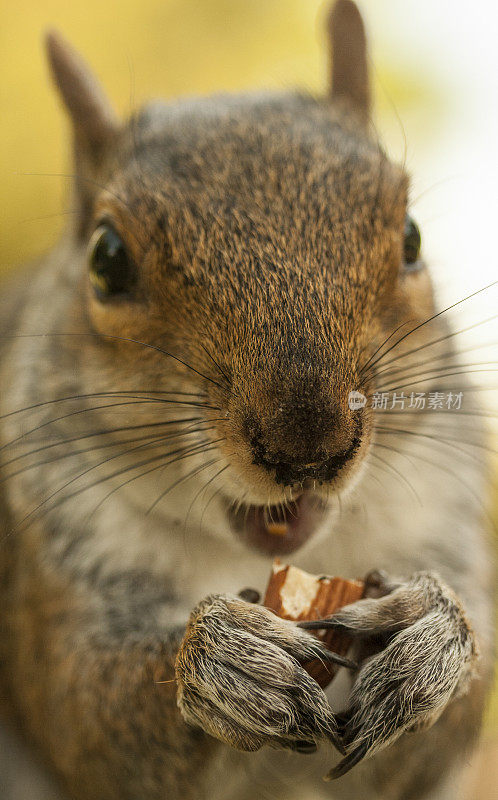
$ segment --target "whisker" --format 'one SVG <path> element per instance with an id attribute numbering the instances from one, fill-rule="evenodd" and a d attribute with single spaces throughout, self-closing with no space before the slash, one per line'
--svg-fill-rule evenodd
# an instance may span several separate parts
<path id="1" fill-rule="evenodd" d="M 49 214 L 39 215 L 33 217 L 20 219 L 16 224 L 19 225 L 24 225 L 35 222 L 40 221 L 44 221 L 49 219 L 53 219 L 66 216 L 69 216 L 80 213 L 80 209 L 76 208 L 77 209 L 66 209 L 55 212 Z"/>
<path id="2" fill-rule="evenodd" d="M 429 342 L 407 351 L 398 354 L 382 365 L 388 367 L 401 359 L 416 353 L 427 348 L 443 342 L 462 334 L 466 333 L 474 329 L 498 318 L 498 315 L 494 315 L 479 322 L 467 327 L 451 333 L 439 337 Z M 488 346 L 486 345 L 480 345 L 465 351 L 469 352 L 475 348 Z M 377 375 L 382 374 L 383 371 L 376 371 Z M 442 358 L 444 356 L 438 356 L 438 358 Z"/>
<path id="3" fill-rule="evenodd" d="M 375 380 L 378 381 L 382 375 L 390 379 L 395 377 L 398 380 L 410 375 L 410 370 L 417 369 L 424 366 L 428 366 L 429 371 L 438 371 L 461 368 L 467 368 L 473 366 L 480 366 L 484 364 L 492 364 L 497 365 L 497 361 L 462 363 L 461 356 L 467 353 L 486 348 L 495 347 L 495 342 L 475 346 L 471 348 L 455 351 L 448 351 L 437 356 L 433 356 L 421 361 L 403 364 L 394 367 L 379 371 L 375 373 Z"/>
<path id="4" fill-rule="evenodd" d="M 404 483 L 412 493 L 421 507 L 422 507 L 422 503 L 419 496 L 410 483 L 403 474 L 398 471 L 395 467 L 376 453 L 371 450 L 369 455 L 377 459 L 393 472 L 398 479 Z"/>
<path id="5" fill-rule="evenodd" d="M 211 360 L 217 368 L 221 375 L 226 380 L 227 386 L 231 393 L 238 394 L 233 389 L 231 384 L 231 380 L 219 364 L 205 346 L 201 343 L 201 347 Z"/>
<path id="6" fill-rule="evenodd" d="M 247 520 L 249 513 L 250 509 L 250 505 L 246 503 L 245 505 L 246 505 L 244 517 L 244 526 L 245 528 L 247 524 Z M 266 525 L 267 524 L 267 520 L 265 517 L 265 511 L 263 510 L 264 521 Z M 244 496 L 244 499 L 247 495 L 247 492 Z"/>
<path id="7" fill-rule="evenodd" d="M 391 334 L 387 336 L 370 357 L 363 365 L 358 372 L 360 379 L 363 374 L 366 368 L 371 362 L 388 341 L 400 330 L 407 325 L 416 320 L 411 319 L 402 323 L 393 330 Z"/>
<path id="8" fill-rule="evenodd" d="M 205 483 L 199 490 L 196 494 L 189 507 L 187 513 L 185 517 L 185 528 L 187 525 L 188 519 L 196 501 L 206 490 L 221 474 L 227 470 L 230 465 L 225 463 L 225 466 L 220 469 L 210 478 Z M 199 533 L 202 529 L 202 521 L 207 505 L 202 514 L 199 524 Z M 217 461 L 218 462 L 222 461 L 222 458 L 218 458 Z"/>
<path id="9" fill-rule="evenodd" d="M 133 476 L 112 489 L 97 505 L 93 510 L 89 518 L 90 519 L 110 496 L 114 494 L 122 488 L 135 480 L 158 470 L 163 469 L 186 458 L 202 453 L 208 452 L 217 448 L 214 446 L 205 446 L 206 443 L 199 444 L 194 447 L 200 449 L 193 449 L 176 457 L 165 463 L 161 463 L 144 471 L 137 476 Z M 132 469 L 138 468 L 142 465 L 135 465 L 134 467 L 130 467 L 121 471 L 120 474 L 124 474 Z M 157 459 L 152 459 L 147 463 L 149 463 Z"/>
<path id="10" fill-rule="evenodd" d="M 480 294 L 496 285 L 498 281 L 497 279 L 489 284 L 479 289 L 458 301 L 450 305 L 418 324 L 408 332 L 404 334 L 379 357 L 369 364 L 371 369 L 390 352 L 409 336 L 439 317 Z"/>
<path id="11" fill-rule="evenodd" d="M 54 173 L 32 172 L 21 172 L 20 175 L 27 177 L 56 177 L 77 180 L 82 180 L 99 189 L 108 194 L 124 206 L 128 210 L 135 221 L 141 224 L 142 220 L 137 215 L 130 203 L 107 186 L 87 176 L 68 173 Z M 129 227 L 128 231 L 133 237 L 139 246 L 140 244 L 138 238 Z M 153 241 L 157 244 L 154 236 Z"/>
<path id="12" fill-rule="evenodd" d="M 412 377 L 422 376 L 431 373 L 436 377 L 439 375 L 445 377 L 447 371 L 453 369 L 459 369 L 466 370 L 470 368 L 482 366 L 490 366 L 497 367 L 498 363 L 496 360 L 464 363 L 458 360 L 453 363 L 438 364 L 439 359 L 432 358 L 415 364 L 409 364 L 386 371 L 388 379 L 395 376 L 396 380 L 403 380 Z M 409 372 L 426 364 L 434 365 L 422 373 Z M 381 372 L 375 378 L 385 373 Z M 457 359 L 457 353 L 453 357 Z"/>
<path id="13" fill-rule="evenodd" d="M 473 497 L 484 512 L 489 521 L 494 522 L 493 518 L 482 499 L 461 477 L 460 475 L 447 467 L 447 465 L 443 465 L 416 452 L 410 449 L 410 456 L 403 450 L 376 442 L 372 447 L 379 447 L 384 449 L 391 450 L 407 458 L 416 458 L 444 472 L 451 477 L 455 478 Z M 430 446 L 423 442 L 422 441 L 421 446 Z"/>
<path id="14" fill-rule="evenodd" d="M 463 370 L 442 374 L 444 373 L 436 373 L 427 377 L 422 377 L 416 380 L 412 380 L 407 383 L 389 387 L 382 387 L 377 389 L 378 392 L 392 392 L 412 386 L 420 384 L 444 379 L 461 375 L 488 373 L 498 372 L 498 368 L 490 368 L 488 369 L 479 369 Z M 418 378 L 418 376 L 414 374 L 413 378 Z M 427 373 L 422 373 L 423 375 Z"/>
<path id="15" fill-rule="evenodd" d="M 447 435 L 455 432 L 455 428 L 452 426 L 443 426 L 435 424 L 431 426 L 424 426 L 422 429 L 423 431 L 433 435 L 439 436 L 441 440 L 454 441 L 463 445 L 467 445 L 471 447 L 479 447 L 479 445 L 476 441 L 476 435 L 481 433 L 481 429 L 469 427 L 458 428 L 458 437 L 451 438 Z M 480 447 L 486 448 L 486 445 Z M 377 430 L 375 426 L 373 430 Z M 446 439 L 443 437 L 449 437 Z"/>
<path id="16" fill-rule="evenodd" d="M 223 487 L 219 487 L 211 496 L 207 502 L 202 512 L 200 520 L 200 534 L 202 534 L 202 528 L 205 515 L 209 507 L 214 500 L 222 491 Z M 220 469 L 218 473 L 213 477 L 216 479 L 227 469 L 230 467 L 230 460 L 236 453 L 232 453 L 225 457 L 228 462 L 224 468 Z"/>
<path id="17" fill-rule="evenodd" d="M 130 401 L 86 407 L 49 420 L 27 431 L 0 447 L 0 452 L 9 447 L 26 438 L 31 434 L 59 421 L 82 414 L 98 410 L 135 405 L 140 405 L 158 403 L 169 403 L 169 401 L 163 400 L 156 400 L 148 399 L 130 400 Z M 171 401 L 171 405 L 182 407 L 200 407 L 220 411 L 219 407 L 203 405 L 193 404 L 180 401 Z"/>
<path id="18" fill-rule="evenodd" d="M 105 495 L 105 496 L 97 505 L 93 510 L 88 519 L 91 520 L 94 515 L 103 504 L 105 502 L 114 494 L 125 486 L 159 469 L 163 469 L 170 464 L 189 457 L 196 454 L 186 454 L 165 464 L 161 463 L 125 480 Z M 203 452 L 207 452 L 216 448 L 207 447 Z"/>
<path id="19" fill-rule="evenodd" d="M 466 413 L 462 410 L 450 410 L 444 407 L 434 411 L 420 411 L 407 409 L 396 411 L 392 410 L 379 412 L 374 424 L 383 423 L 390 423 L 391 416 L 393 422 L 398 423 L 402 421 L 403 416 L 409 417 L 409 423 L 415 418 L 425 428 L 434 428 L 439 430 L 468 431 L 485 431 L 494 424 L 498 416 L 492 412 L 470 412 Z M 461 419 L 457 423 L 457 417 L 461 415 Z"/>
<path id="20" fill-rule="evenodd" d="M 133 208 L 126 200 L 109 190 L 108 187 L 91 178 L 71 173 L 60 173 L 38 172 L 20 172 L 18 174 L 24 177 L 59 177 L 77 180 L 81 179 L 107 192 L 123 205 L 127 207 L 133 215 Z"/>
<path id="21" fill-rule="evenodd" d="M 436 442 L 450 446 L 476 461 L 477 463 L 481 463 L 472 453 L 460 447 L 458 447 L 456 443 L 460 442 L 460 439 L 451 439 L 439 437 L 429 434 L 412 431 L 407 429 L 393 428 L 385 428 L 375 427 L 374 429 L 380 433 L 385 433 L 389 434 L 400 433 L 411 436 L 430 439 Z M 468 442 L 464 443 L 493 454 L 498 453 L 498 451 L 479 443 L 473 443 Z"/>
<path id="22" fill-rule="evenodd" d="M 230 504 L 230 507 L 234 509 L 234 513 L 237 515 L 240 511 L 241 507 L 244 502 L 246 497 L 247 497 L 248 491 L 246 490 L 238 499 L 234 499 Z"/>
<path id="23" fill-rule="evenodd" d="M 57 463 L 63 459 L 83 455 L 89 452 L 102 450 L 111 447 L 120 447 L 126 444 L 137 442 L 143 443 L 139 447 L 117 453 L 112 458 L 118 458 L 125 455 L 134 450 L 143 448 L 156 447 L 168 441 L 199 432 L 203 433 L 210 430 L 214 429 L 214 425 L 209 428 L 200 428 L 186 429 L 169 434 L 164 436 L 160 433 L 116 441 L 111 443 L 99 444 L 86 448 L 74 451 L 67 452 L 53 458 L 39 461 L 12 472 L 0 480 L 0 485 L 5 482 L 25 472 L 48 464 Z M 20 458 L 31 455 L 31 452 L 19 457 Z"/>
<path id="24" fill-rule="evenodd" d="M 143 399 L 150 400 L 156 400 L 159 402 L 169 402 L 161 398 L 157 398 L 150 396 L 153 394 L 170 394 L 174 396 L 190 396 L 199 398 L 206 395 L 194 393 L 153 390 L 108 390 L 110 391 L 85 393 L 74 395 L 69 395 L 40 402 L 18 409 L 8 412 L 0 416 L 0 420 L 31 410 L 62 402 L 98 397 L 108 397 L 112 399 L 119 397 L 125 397 L 133 399 L 141 399 L 140 395 L 147 395 Z M 198 402 L 192 401 L 193 405 L 204 407 L 204 401 L 199 400 Z M 189 404 L 191 401 L 171 401 Z"/>
<path id="25" fill-rule="evenodd" d="M 1 466 L 6 467 L 18 461 L 43 451 L 88 439 L 111 434 L 147 428 L 154 428 L 168 426 L 183 423 L 189 423 L 202 422 L 202 417 L 190 417 L 190 418 L 167 420 L 163 422 L 147 423 L 113 428 L 101 429 L 66 439 L 60 439 L 28 451 L 3 462 Z M 123 440 L 117 440 L 115 444 L 123 443 Z M 86 451 L 76 451 L 80 453 Z M 216 421 L 224 421 L 220 419 Z M 105 446 L 111 446 L 106 444 Z"/>
<path id="26" fill-rule="evenodd" d="M 451 175 L 441 179 L 431 185 L 420 192 L 415 198 L 410 201 L 412 206 L 416 204 L 427 194 L 433 191 L 441 186 L 446 184 L 451 181 L 460 180 L 462 176 L 460 175 Z"/>
<path id="27" fill-rule="evenodd" d="M 158 497 L 147 510 L 145 513 L 146 516 L 150 514 L 155 507 L 160 503 L 168 493 L 186 480 L 189 479 L 215 463 L 217 463 L 222 459 L 221 458 L 213 459 L 189 472 L 187 475 L 182 476 L 164 490 L 161 493 Z"/>
<path id="28" fill-rule="evenodd" d="M 184 536 L 187 529 L 188 521 L 191 512 L 196 501 L 201 494 L 206 490 L 207 486 L 211 484 L 214 479 L 229 467 L 227 465 L 221 469 L 205 483 L 201 487 L 197 492 L 191 502 L 187 511 L 184 522 Z M 210 464 L 219 463 L 224 457 L 220 457 Z"/>
<path id="29" fill-rule="evenodd" d="M 380 412 L 383 415 L 396 416 L 410 414 L 417 414 L 422 418 L 427 415 L 430 416 L 437 415 L 442 419 L 448 415 L 469 416 L 474 416 L 480 418 L 498 418 L 498 413 L 490 412 L 480 409 L 473 410 L 457 409 L 451 409 L 445 408 L 443 414 L 441 414 L 441 410 L 433 409 L 435 410 L 427 409 L 421 410 L 406 408 L 401 410 L 390 409 Z"/>
<path id="30" fill-rule="evenodd" d="M 187 455 L 191 455 L 202 452 L 206 444 L 197 444 L 192 447 L 180 448 L 167 454 L 161 454 L 152 458 L 143 460 L 136 464 L 113 472 L 79 489 L 72 493 L 59 499 L 56 503 L 49 507 L 48 511 L 52 510 L 61 503 L 71 499 L 89 489 L 93 488 L 101 483 L 118 476 L 132 469 L 138 468 L 159 460 L 162 462 L 171 455 L 180 454 L 182 458 Z M 13 532 L 28 521 L 52 499 L 61 493 L 65 489 L 76 481 L 80 479 L 93 470 L 113 459 L 110 458 L 90 467 L 68 481 L 52 493 L 21 519 L 19 523 L 9 533 Z M 161 463 L 157 468 L 163 467 L 165 463 Z M 215 445 L 216 441 L 211 444 Z"/>
<path id="31" fill-rule="evenodd" d="M 223 390 L 224 387 L 212 378 L 207 376 L 178 357 L 158 346 L 128 337 L 122 337 L 115 335 L 102 333 L 86 332 L 79 333 L 71 332 L 67 333 L 59 332 L 55 333 L 29 334 L 17 334 L 1 336 L 0 338 L 6 339 L 17 338 L 38 338 L 61 337 L 89 337 L 119 341 L 136 344 L 152 350 L 166 356 L 171 358 L 202 378 Z"/>

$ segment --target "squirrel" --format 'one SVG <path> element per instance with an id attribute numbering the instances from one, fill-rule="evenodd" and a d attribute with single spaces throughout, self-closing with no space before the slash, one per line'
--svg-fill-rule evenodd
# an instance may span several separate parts
<path id="1" fill-rule="evenodd" d="M 3 288 L 1 303 L 1 418 L 0 677 L 3 723 L 50 770 L 63 796 L 79 800 L 302 798 L 457 799 L 464 791 L 467 758 L 477 740 L 492 666 L 492 559 L 482 502 L 488 481 L 483 458 L 455 445 L 471 423 L 472 445 L 485 441 L 480 418 L 411 410 L 383 412 L 368 404 L 350 408 L 349 393 L 369 399 L 377 391 L 446 387 L 457 352 L 445 311 L 438 311 L 417 225 L 408 214 L 409 180 L 404 167 L 389 160 L 373 130 L 366 35 L 360 13 L 352 0 L 337 0 L 329 17 L 331 52 L 330 90 L 320 98 L 301 92 L 264 92 L 150 103 L 122 123 L 81 57 L 55 32 L 47 37 L 50 68 L 73 126 L 75 216 L 55 250 Z M 369 596 L 344 608 L 323 623 L 349 632 L 353 639 L 352 661 L 325 692 L 302 668 L 307 658 L 334 658 L 311 632 L 238 595 L 243 586 L 264 587 L 273 555 L 292 555 L 292 562 L 310 572 L 361 578 L 376 568 Z M 466 375 L 459 375 L 458 390 L 472 388 Z M 7 786 L 2 800 L 21 796 Z"/>

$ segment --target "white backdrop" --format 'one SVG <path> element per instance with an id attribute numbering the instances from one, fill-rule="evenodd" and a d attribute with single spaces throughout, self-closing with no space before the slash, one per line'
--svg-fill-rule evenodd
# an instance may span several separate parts
<path id="1" fill-rule="evenodd" d="M 364 0 L 360 5 L 369 27 L 374 68 L 386 63 L 410 74 L 418 74 L 434 88 L 434 107 L 420 99 L 420 103 L 411 103 L 406 113 L 399 109 L 407 140 L 406 163 L 413 177 L 413 214 L 422 228 L 425 255 L 431 266 L 440 302 L 447 305 L 498 279 L 498 6 L 490 0 L 469 3 L 461 0 Z M 471 325 L 498 312 L 498 288 L 494 287 L 458 307 L 453 317 L 459 328 Z M 465 348 L 478 343 L 479 349 L 465 356 L 466 361 L 492 361 L 498 366 L 498 323 L 496 319 L 465 336 Z M 394 111 L 385 108 L 378 124 L 391 151 L 403 159 L 405 146 L 399 121 Z M 490 385 L 498 388 L 498 372 L 487 375 Z M 498 393 L 488 395 L 487 400 L 498 410 Z"/>

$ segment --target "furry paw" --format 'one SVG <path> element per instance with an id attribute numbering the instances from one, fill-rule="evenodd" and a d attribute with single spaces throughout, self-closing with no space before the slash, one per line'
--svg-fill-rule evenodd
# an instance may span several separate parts
<path id="1" fill-rule="evenodd" d="M 416 574 L 406 583 L 388 583 L 385 577 L 376 572 L 376 597 L 362 600 L 345 607 L 331 617 L 314 623 L 299 623 L 302 628 L 335 628 L 345 630 L 359 639 L 359 643 L 382 649 L 364 660 L 353 687 L 346 712 L 338 716 L 339 732 L 349 754 L 329 774 L 329 778 L 339 778 L 366 756 L 395 741 L 403 732 L 430 726 L 437 720 L 452 696 L 465 691 L 478 657 L 474 634 L 457 597 L 434 573 L 422 572 Z"/>
<path id="2" fill-rule="evenodd" d="M 178 689 L 178 705 L 185 720 L 204 729 L 208 733 L 240 750 L 255 750 L 266 744 L 277 747 L 285 747 L 304 752 L 312 752 L 320 740 L 329 740 L 344 754 L 344 749 L 337 734 L 336 722 L 323 691 L 299 663 L 321 657 L 350 667 L 352 663 L 331 653 L 317 640 L 291 622 L 282 620 L 265 608 L 248 603 L 234 596 L 212 595 L 200 603 L 191 614 L 176 661 L 176 673 Z"/>

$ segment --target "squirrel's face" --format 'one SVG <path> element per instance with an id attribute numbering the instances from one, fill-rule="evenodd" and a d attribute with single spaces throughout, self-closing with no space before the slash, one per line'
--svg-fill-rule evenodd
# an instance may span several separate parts
<path id="1" fill-rule="evenodd" d="M 313 532 L 328 497 L 353 484 L 368 454 L 372 430 L 372 410 L 349 408 L 350 391 L 371 395 L 375 373 L 365 367 L 376 348 L 402 324 L 427 317 L 432 303 L 429 279 L 418 258 L 416 231 L 406 228 L 407 179 L 403 171 L 392 164 L 346 104 L 287 94 L 228 97 L 151 106 L 114 133 L 92 162 L 92 180 L 82 183 L 82 213 L 79 234 L 89 244 L 85 281 L 90 321 L 94 330 L 126 341 L 101 344 L 98 367 L 123 385 L 134 383 L 160 390 L 195 392 L 204 398 L 203 412 L 223 471 L 218 480 L 219 496 L 235 529 L 266 552 L 287 552 L 299 546 Z M 143 354 L 128 345 L 130 339 L 152 345 Z"/>
<path id="2" fill-rule="evenodd" d="M 119 167 L 107 178 L 107 188 L 96 200 L 90 227 L 95 230 L 89 246 L 88 299 L 93 326 L 100 332 L 152 343 L 195 367 L 197 373 L 157 355 L 155 385 L 204 393 L 213 409 L 205 414 L 214 421 L 211 434 L 228 466 L 222 479 L 225 501 L 244 501 L 233 523 L 256 527 L 258 542 L 268 528 L 283 534 L 270 538 L 275 550 L 294 545 L 313 528 L 315 509 L 327 495 L 348 485 L 357 475 L 369 447 L 371 421 L 368 408 L 352 410 L 347 402 L 351 391 L 372 394 L 371 377 L 361 371 L 373 349 L 399 324 L 417 315 L 428 279 L 404 264 L 406 181 L 402 172 L 390 164 L 377 145 L 350 127 L 347 118 L 310 98 L 288 97 L 231 99 L 152 108 L 139 116 L 120 143 Z M 141 367 L 141 360 L 123 344 L 121 358 L 123 386 Z M 277 507 L 295 498 L 288 514 Z M 272 506 L 264 526 L 262 507 Z M 294 524 L 294 535 L 284 538 Z"/>

